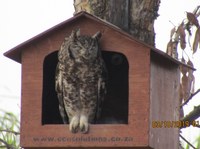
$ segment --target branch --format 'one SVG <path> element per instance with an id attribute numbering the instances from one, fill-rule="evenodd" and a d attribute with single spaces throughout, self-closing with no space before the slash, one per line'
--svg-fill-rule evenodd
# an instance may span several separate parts
<path id="1" fill-rule="evenodd" d="M 15 135 L 20 135 L 20 133 L 18 132 L 7 130 L 1 130 L 0 128 L 0 132 L 2 132 L 13 133 Z"/>
<path id="2" fill-rule="evenodd" d="M 0 138 L 0 142 L 2 142 L 5 146 L 7 149 L 13 149 L 16 148 L 11 145 L 7 143 L 7 142 Z"/>
<path id="3" fill-rule="evenodd" d="M 197 6 L 196 10 L 193 12 L 196 16 L 198 11 L 200 7 L 200 6 Z M 197 15 L 197 17 L 198 17 L 198 16 Z"/>
<path id="4" fill-rule="evenodd" d="M 182 121 L 186 122 L 184 121 L 189 121 L 190 124 L 194 124 L 193 123 L 199 116 L 200 118 L 200 104 L 199 106 L 195 106 L 193 111 L 192 111 L 187 115 L 180 120 Z M 199 127 L 198 124 L 197 127 Z M 185 127 L 180 127 L 183 128 Z"/>
<path id="5" fill-rule="evenodd" d="M 198 149 L 196 148 L 188 141 L 181 135 L 179 134 L 180 137 L 189 145 L 194 149 Z"/>
<path id="6" fill-rule="evenodd" d="M 181 108 L 189 102 L 193 97 L 194 96 L 200 92 L 200 89 L 198 89 L 198 90 L 190 95 L 190 97 L 179 107 Z"/>

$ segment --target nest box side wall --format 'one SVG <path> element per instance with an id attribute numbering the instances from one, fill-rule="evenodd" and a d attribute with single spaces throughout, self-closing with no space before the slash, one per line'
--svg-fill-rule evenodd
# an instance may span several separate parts
<path id="1" fill-rule="evenodd" d="M 104 146 L 124 146 L 131 147 L 135 146 L 142 147 L 147 147 L 149 142 L 149 126 L 150 92 L 149 88 L 150 84 L 150 49 L 139 43 L 108 27 L 90 19 L 82 18 L 58 29 L 41 37 L 30 44 L 22 51 L 22 99 L 21 122 L 21 147 L 55 147 L 72 146 L 76 147 L 83 146 L 90 147 L 95 146 L 99 147 Z M 128 60 L 129 64 L 129 101 L 128 124 L 119 125 L 115 124 L 99 125 L 91 125 L 89 134 L 85 135 L 80 135 L 80 137 L 101 137 L 109 140 L 111 137 L 126 138 L 128 137 L 131 140 L 126 142 L 124 138 L 119 141 L 93 142 L 81 141 L 47 141 L 40 141 L 40 138 L 46 138 L 50 137 L 57 138 L 72 138 L 77 136 L 70 133 L 66 125 L 42 125 L 42 102 L 43 64 L 45 57 L 49 54 L 58 50 L 65 36 L 70 35 L 72 30 L 76 29 L 80 28 L 82 34 L 92 35 L 98 31 L 102 32 L 101 46 L 103 50 L 119 52 L 124 54 Z"/>
<path id="2" fill-rule="evenodd" d="M 154 53 L 151 53 L 151 82 L 150 86 L 151 90 L 150 103 L 151 107 L 150 110 L 150 138 L 149 136 L 150 142 L 150 146 L 154 148 L 163 148 L 164 145 L 165 147 L 166 148 L 178 148 L 179 136 L 179 129 L 175 125 L 169 126 L 174 122 L 178 122 L 179 120 L 179 87 L 180 73 L 178 64 L 173 63 L 166 60 Z M 164 122 L 161 126 L 157 125 L 162 123 L 163 122 Z"/>

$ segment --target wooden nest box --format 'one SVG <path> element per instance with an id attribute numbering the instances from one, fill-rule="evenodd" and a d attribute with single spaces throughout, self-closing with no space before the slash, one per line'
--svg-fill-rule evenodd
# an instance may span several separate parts
<path id="1" fill-rule="evenodd" d="M 153 128 L 152 123 L 164 121 L 179 121 L 179 103 L 178 99 L 179 95 L 179 62 L 160 51 L 144 43 L 137 40 L 128 34 L 116 27 L 85 12 L 82 12 L 60 24 L 19 45 L 5 53 L 6 56 L 22 64 L 22 82 L 21 127 L 21 133 L 20 138 L 21 146 L 25 148 L 41 148 L 45 147 L 49 148 L 70 147 L 109 147 L 156 148 L 178 148 L 178 140 L 179 129 L 174 127 L 170 128 Z M 78 133 L 73 135 L 68 129 L 68 125 L 62 123 L 58 108 L 58 101 L 55 90 L 55 69 L 58 61 L 57 57 L 57 53 L 65 37 L 70 35 L 72 31 L 80 27 L 81 34 L 86 35 L 92 35 L 98 31 L 102 33 L 100 44 L 109 75 L 108 93 L 104 104 L 104 108 L 102 112 L 102 119 L 96 124 L 91 124 L 89 134 L 84 134 Z"/>

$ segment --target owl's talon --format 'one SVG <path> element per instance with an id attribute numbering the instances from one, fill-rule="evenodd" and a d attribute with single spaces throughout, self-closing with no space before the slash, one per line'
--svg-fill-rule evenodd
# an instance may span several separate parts
<path id="1" fill-rule="evenodd" d="M 86 116 L 82 115 L 81 114 L 80 121 L 80 129 L 81 133 L 85 133 L 83 134 L 88 133 L 89 129 L 88 118 Z"/>
<path id="2" fill-rule="evenodd" d="M 79 129 L 81 129 L 81 133 L 85 133 L 84 134 L 88 133 L 89 129 L 89 127 L 87 126 L 83 126 L 83 127 Z"/>
<path id="3" fill-rule="evenodd" d="M 77 133 L 79 129 L 79 118 L 75 116 L 76 117 L 73 117 L 71 121 L 69 126 L 69 130 L 73 133 Z"/>
<path id="4" fill-rule="evenodd" d="M 79 128 L 77 127 L 73 128 L 73 127 L 69 130 L 73 133 L 77 133 Z"/>

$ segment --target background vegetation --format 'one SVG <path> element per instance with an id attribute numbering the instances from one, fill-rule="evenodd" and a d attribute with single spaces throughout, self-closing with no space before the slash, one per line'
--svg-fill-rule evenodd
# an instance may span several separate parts
<path id="1" fill-rule="evenodd" d="M 0 148 L 3 149 L 3 148 L 8 149 L 16 149 L 20 148 L 19 143 L 19 132 L 20 126 L 18 118 L 13 113 L 7 112 L 3 110 L 0 110 Z"/>

